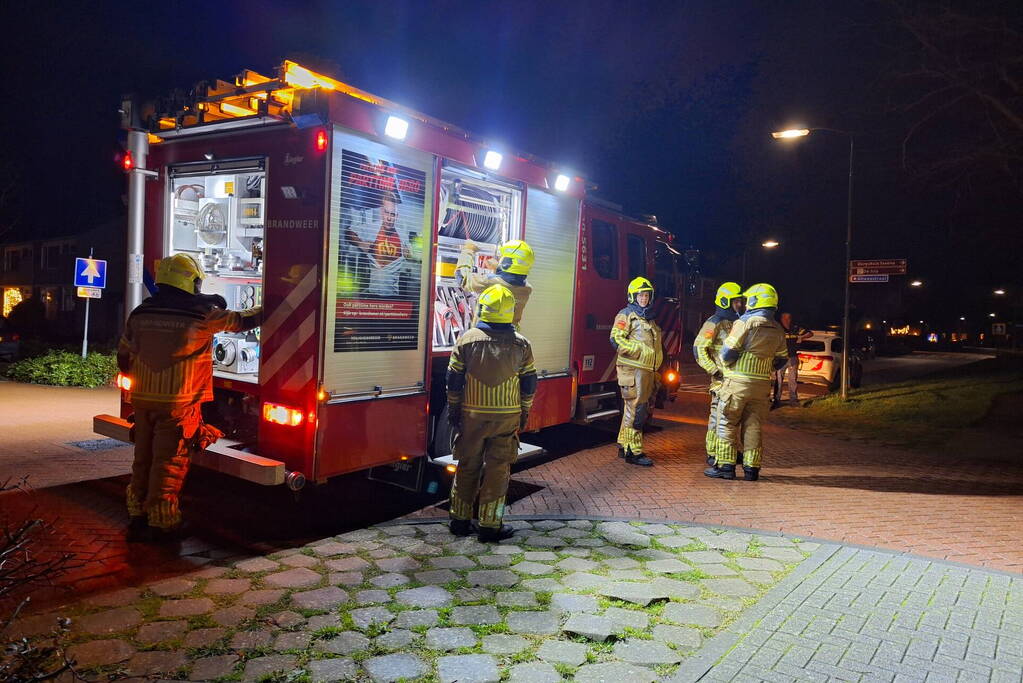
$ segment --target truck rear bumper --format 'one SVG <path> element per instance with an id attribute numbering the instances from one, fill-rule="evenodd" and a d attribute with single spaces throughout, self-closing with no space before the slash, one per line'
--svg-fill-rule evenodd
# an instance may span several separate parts
<path id="1" fill-rule="evenodd" d="M 261 485 L 277 485 L 285 483 L 286 473 L 284 462 L 245 452 L 235 448 L 240 442 L 222 438 L 200 453 L 196 453 L 193 459 L 193 464 Z M 132 443 L 131 430 L 131 423 L 121 418 L 106 414 L 94 416 L 94 432 L 98 434 L 128 443 Z"/>

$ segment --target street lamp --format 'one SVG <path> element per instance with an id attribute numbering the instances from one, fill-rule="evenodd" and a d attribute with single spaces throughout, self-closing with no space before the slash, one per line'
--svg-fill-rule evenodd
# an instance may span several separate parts
<path id="1" fill-rule="evenodd" d="M 1005 293 L 1006 293 L 1004 289 L 999 288 L 999 289 L 994 290 L 994 294 L 997 295 L 1005 295 Z"/>
<path id="2" fill-rule="evenodd" d="M 744 284 L 742 285 L 746 287 L 747 264 L 747 260 L 749 248 L 749 245 L 743 245 L 743 254 L 741 279 Z M 761 243 L 761 246 L 766 249 L 772 249 L 781 245 L 779 242 L 773 239 L 769 239 Z"/>
<path id="3" fill-rule="evenodd" d="M 829 132 L 847 137 L 849 141 L 848 198 L 847 207 L 847 226 L 845 248 L 845 261 L 843 273 L 844 289 L 843 320 L 842 330 L 845 349 L 851 348 L 850 329 L 850 269 L 851 255 L 854 159 L 854 136 L 849 132 L 826 128 L 802 128 L 785 130 L 771 133 L 774 139 L 797 139 L 808 136 L 813 132 Z M 848 400 L 849 376 L 849 353 L 845 350 L 842 355 L 841 372 L 841 387 L 840 396 L 843 401 Z"/>
<path id="4" fill-rule="evenodd" d="M 910 286 L 915 287 L 919 287 L 923 285 L 923 282 L 919 280 L 913 280 L 910 284 Z"/>

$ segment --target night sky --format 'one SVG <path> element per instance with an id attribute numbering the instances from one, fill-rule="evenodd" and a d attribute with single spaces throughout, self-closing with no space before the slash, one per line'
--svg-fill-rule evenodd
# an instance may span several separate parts
<path id="1" fill-rule="evenodd" d="M 840 311 L 848 149 L 844 138 L 819 134 L 786 145 L 772 140 L 769 132 L 795 124 L 853 130 L 857 136 L 854 258 L 910 258 L 910 276 L 888 286 L 856 285 L 858 308 L 869 314 L 872 301 L 891 297 L 938 325 L 965 315 L 975 321 L 992 309 L 991 289 L 1023 285 L 1017 260 L 1023 251 L 1020 184 L 1011 181 L 1020 159 L 1006 163 L 1010 179 L 982 169 L 956 177 L 924 177 L 903 164 L 902 144 L 918 113 L 898 109 L 918 85 L 898 77 L 916 63 L 912 43 L 893 19 L 895 2 L 544 2 L 248 2 L 4 3 L 5 81 L 0 169 L 20 175 L 22 227 L 40 234 L 64 233 L 120 215 L 124 180 L 116 167 L 118 102 L 125 91 L 159 95 L 214 77 L 229 80 L 244 67 L 268 74 L 286 56 L 317 67 L 359 87 L 468 129 L 478 136 L 570 166 L 599 186 L 598 195 L 624 205 L 633 214 L 652 213 L 685 244 L 703 248 L 707 273 L 738 279 L 741 245 L 750 245 L 748 283 L 764 279 L 778 285 L 784 305 L 814 324 L 837 323 Z M 937 115 L 913 140 L 911 153 L 932 149 L 938 156 L 962 139 L 955 120 Z M 1021 27 L 1020 3 L 978 2 L 965 5 Z M 948 108 L 968 130 L 989 113 L 964 101 Z M 769 236 L 783 245 L 767 254 L 758 245 Z M 919 291 L 908 291 L 912 276 L 925 280 Z M 1007 100 L 1023 116 L 1018 95 Z M 1005 149 L 1020 150 L 1016 138 Z"/>

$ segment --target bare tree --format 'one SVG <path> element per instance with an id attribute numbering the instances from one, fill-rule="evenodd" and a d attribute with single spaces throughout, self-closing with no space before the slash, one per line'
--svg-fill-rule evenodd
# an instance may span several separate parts
<path id="1" fill-rule="evenodd" d="M 29 519 L 18 522 L 0 518 L 0 604 L 27 593 L 38 587 L 51 584 L 53 580 L 71 568 L 73 556 L 70 552 L 43 558 L 32 549 L 33 538 L 49 529 L 49 524 L 31 514 Z M 38 643 L 26 637 L 17 638 L 7 636 L 9 629 L 30 602 L 30 596 L 15 599 L 14 606 L 6 617 L 0 617 L 0 633 L 3 649 L 0 653 L 0 680 L 21 683 L 51 680 L 68 673 L 78 679 L 73 661 L 68 658 L 65 645 L 70 629 L 70 619 L 57 618 L 47 639 Z M 13 491 L 25 491 L 25 479 L 16 481 L 9 478 L 0 483 L 0 495 L 14 495 Z"/>
<path id="2" fill-rule="evenodd" d="M 992 0 L 921 2 L 909 0 L 889 0 L 896 37 L 896 56 L 890 80 L 892 93 L 890 111 L 899 114 L 903 119 L 902 162 L 907 169 L 931 183 L 942 185 L 977 183 L 1007 185 L 1023 195 L 1023 16 L 1017 3 Z"/>

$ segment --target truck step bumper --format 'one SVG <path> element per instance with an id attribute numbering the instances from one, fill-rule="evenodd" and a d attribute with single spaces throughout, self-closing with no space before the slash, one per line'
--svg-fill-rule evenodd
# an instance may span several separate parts
<path id="1" fill-rule="evenodd" d="M 193 464 L 261 485 L 277 485 L 285 483 L 286 472 L 284 462 L 245 452 L 235 448 L 240 442 L 222 438 L 193 457 Z M 94 419 L 94 432 L 127 443 L 132 443 L 131 432 L 132 424 L 121 418 L 110 415 L 96 415 Z"/>

